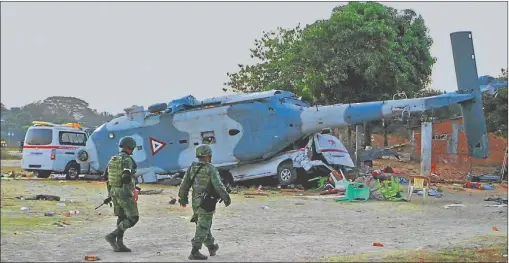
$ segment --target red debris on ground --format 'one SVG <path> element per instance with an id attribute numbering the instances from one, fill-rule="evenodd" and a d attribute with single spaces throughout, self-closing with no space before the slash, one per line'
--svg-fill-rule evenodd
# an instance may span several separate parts
<path id="1" fill-rule="evenodd" d="M 496 167 L 502 165 L 508 143 L 506 138 L 490 134 L 488 136 L 490 151 L 490 157 L 486 159 L 474 159 L 469 156 L 465 132 L 460 129 L 458 133 L 458 137 L 457 154 L 448 153 L 448 146 L 452 131 L 452 124 L 456 121 L 459 125 L 463 124 L 463 119 L 453 120 L 433 123 L 433 135 L 442 135 L 437 137 L 442 139 L 433 139 L 432 144 L 432 160 L 433 172 L 438 175 L 439 179 L 445 181 L 465 181 L 465 176 L 472 171 L 477 174 L 494 172 Z M 415 130 L 415 147 L 413 156 L 416 160 L 420 160 L 421 148 L 420 128 Z M 395 145 L 409 142 L 408 138 L 388 135 L 389 145 Z M 372 145 L 376 147 L 383 147 L 383 135 L 377 134 L 373 134 L 373 140 Z"/>

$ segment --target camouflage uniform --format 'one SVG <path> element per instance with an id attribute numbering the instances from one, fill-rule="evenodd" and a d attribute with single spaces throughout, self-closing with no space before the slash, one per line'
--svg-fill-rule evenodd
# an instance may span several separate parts
<path id="1" fill-rule="evenodd" d="M 182 206 L 188 204 L 188 193 L 190 188 L 193 187 L 192 198 L 193 217 L 190 222 L 196 222 L 196 228 L 195 237 L 191 240 L 192 244 L 192 250 L 189 259 L 208 259 L 199 252 L 203 243 L 208 248 L 211 256 L 214 256 L 219 247 L 217 244 L 214 244 L 214 238 L 211 233 L 212 218 L 215 211 L 216 202 L 220 199 L 224 200 L 226 207 L 230 204 L 231 200 L 227 191 L 221 180 L 218 170 L 211 164 L 202 158 L 205 156 L 211 156 L 211 148 L 207 145 L 202 145 L 197 147 L 196 154 L 199 159 L 198 163 L 194 161 L 185 174 L 179 190 L 179 202 Z M 205 193 L 214 198 L 204 198 Z"/>
<path id="2" fill-rule="evenodd" d="M 118 217 L 117 222 L 117 228 L 111 233 L 106 236 L 106 240 L 110 243 L 115 252 L 129 252 L 132 251 L 123 244 L 123 239 L 124 233 L 127 229 L 132 227 L 138 222 L 139 218 L 137 203 L 137 198 L 135 198 L 135 193 L 136 179 L 134 176 L 137 166 L 135 162 L 129 154 L 123 151 L 110 158 L 105 174 L 108 178 L 107 186 L 109 197 L 113 203 L 114 207 L 114 215 Z M 120 147 L 125 146 L 132 149 L 136 147 L 135 141 L 130 137 L 124 137 L 120 142 Z"/>

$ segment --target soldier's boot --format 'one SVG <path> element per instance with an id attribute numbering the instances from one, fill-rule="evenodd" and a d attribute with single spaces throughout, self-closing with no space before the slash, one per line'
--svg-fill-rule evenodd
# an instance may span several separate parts
<path id="1" fill-rule="evenodd" d="M 115 252 L 118 252 L 119 249 L 117 243 L 116 244 L 116 239 L 119 233 L 120 233 L 119 229 L 115 229 L 113 232 L 105 236 L 106 241 L 107 241 Z"/>
<path id="2" fill-rule="evenodd" d="M 215 256 L 217 251 L 218 251 L 219 247 L 218 244 L 214 244 L 210 246 L 207 246 L 207 247 L 209 251 L 209 255 L 211 256 Z"/>
<path id="3" fill-rule="evenodd" d="M 190 260 L 207 260 L 208 257 L 204 255 L 199 252 L 199 248 L 193 247 L 190 256 L 187 258 Z"/>
<path id="4" fill-rule="evenodd" d="M 117 237 L 117 241 L 116 243 L 118 247 L 118 251 L 116 252 L 131 252 L 131 249 L 127 248 L 124 244 L 123 241 L 124 233 L 122 232 L 121 231 Z"/>

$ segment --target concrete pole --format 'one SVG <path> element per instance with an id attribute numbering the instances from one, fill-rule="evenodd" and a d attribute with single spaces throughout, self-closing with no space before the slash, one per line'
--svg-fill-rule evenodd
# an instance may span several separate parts
<path id="1" fill-rule="evenodd" d="M 408 131 L 409 135 L 410 151 L 410 161 L 414 161 L 415 159 L 415 130 L 411 128 L 409 128 Z"/>
<path id="2" fill-rule="evenodd" d="M 362 147 L 362 125 L 356 125 L 355 137 L 356 141 L 355 150 L 355 163 L 357 167 L 360 167 L 360 154 Z"/>
<path id="3" fill-rule="evenodd" d="M 451 138 L 449 138 L 447 148 L 449 155 L 450 153 L 450 158 L 456 162 L 458 160 L 457 155 L 458 139 L 458 135 L 459 127 L 457 121 L 453 121 L 452 124 L 452 129 Z"/>
<path id="4" fill-rule="evenodd" d="M 421 170 L 420 175 L 423 176 L 430 176 L 431 174 L 432 146 L 432 123 L 430 122 L 422 122 L 421 131 Z"/>
<path id="5" fill-rule="evenodd" d="M 352 127 L 349 125 L 347 128 L 347 149 L 349 152 L 350 153 L 354 152 L 353 151 L 352 134 Z"/>

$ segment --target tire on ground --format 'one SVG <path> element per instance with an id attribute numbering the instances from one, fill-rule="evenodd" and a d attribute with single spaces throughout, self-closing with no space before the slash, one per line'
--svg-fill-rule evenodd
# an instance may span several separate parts
<path id="1" fill-rule="evenodd" d="M 298 177 L 297 172 L 293 165 L 291 161 L 287 161 L 282 163 L 278 166 L 277 173 L 277 178 L 280 184 L 280 185 L 284 186 L 292 184 L 296 182 Z"/>
<path id="2" fill-rule="evenodd" d="M 80 168 L 79 164 L 78 164 L 74 162 L 70 162 L 72 163 L 68 163 L 65 169 L 65 173 L 67 181 L 68 180 L 77 180 L 79 177 Z"/>

